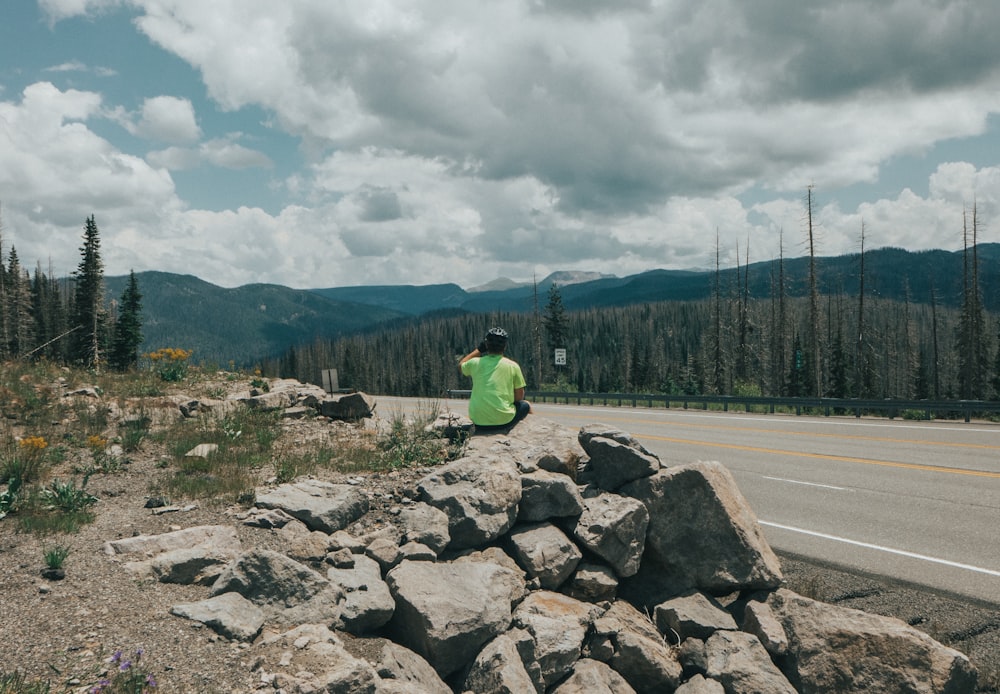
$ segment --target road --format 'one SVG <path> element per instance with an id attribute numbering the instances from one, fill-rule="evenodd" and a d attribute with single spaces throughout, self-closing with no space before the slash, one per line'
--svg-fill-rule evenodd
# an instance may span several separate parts
<path id="1" fill-rule="evenodd" d="M 757 516 L 772 548 L 779 550 L 1000 605 L 1000 425 L 843 418 L 824 418 L 639 408 L 611 408 L 540 403 L 533 406 L 536 414 L 572 427 L 599 422 L 613 425 L 633 434 L 667 465 L 714 459 L 728 466 Z M 379 397 L 380 413 L 435 407 L 466 415 L 466 400 L 435 401 Z"/>

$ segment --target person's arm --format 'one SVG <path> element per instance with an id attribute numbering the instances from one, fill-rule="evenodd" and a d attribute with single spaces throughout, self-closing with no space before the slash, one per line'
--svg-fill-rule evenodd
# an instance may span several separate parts
<path id="1" fill-rule="evenodd" d="M 474 350 L 462 358 L 459 363 L 459 367 L 466 362 L 473 358 L 477 357 L 482 356 L 482 354 L 479 349 L 474 349 Z"/>
<path id="2" fill-rule="evenodd" d="M 525 389 L 523 387 L 514 389 L 514 403 L 519 402 L 524 399 L 524 395 Z"/>

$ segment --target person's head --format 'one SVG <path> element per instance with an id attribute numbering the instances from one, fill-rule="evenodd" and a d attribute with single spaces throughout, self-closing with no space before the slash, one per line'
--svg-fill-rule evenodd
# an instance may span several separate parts
<path id="1" fill-rule="evenodd" d="M 489 330 L 484 340 L 489 353 L 503 353 L 507 345 L 508 335 L 506 331 L 498 327 L 494 327 Z"/>

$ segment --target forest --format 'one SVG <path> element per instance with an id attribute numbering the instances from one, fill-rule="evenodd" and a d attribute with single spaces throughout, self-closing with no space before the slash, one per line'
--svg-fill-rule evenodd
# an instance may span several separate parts
<path id="1" fill-rule="evenodd" d="M 410 317 L 358 304 L 338 304 L 336 314 L 305 310 L 307 292 L 298 292 L 288 311 L 314 316 L 351 314 L 354 319 L 328 321 L 340 336 L 310 331 L 311 339 L 257 361 L 263 373 L 320 384 L 322 370 L 337 368 L 340 386 L 373 393 L 438 398 L 448 390 L 471 387 L 457 370 L 457 361 L 477 344 L 490 327 L 501 326 L 511 334 L 507 355 L 521 363 L 530 390 L 707 395 L 818 396 L 839 398 L 1000 400 L 1000 319 L 985 307 L 981 282 L 982 273 L 977 241 L 978 223 L 974 206 L 970 218 L 963 217 L 963 248 L 959 272 L 949 270 L 946 290 L 930 275 L 912 293 L 905 277 L 903 295 L 887 295 L 872 289 L 863 246 L 844 281 L 819 283 L 812 253 L 805 273 L 789 274 L 784 258 L 723 270 L 717 264 L 708 298 L 566 309 L 560 286 L 552 284 L 544 294 L 536 285 L 529 311 L 474 312 L 454 307 Z M 98 227 L 91 216 L 85 225 L 80 264 L 70 281 L 57 279 L 37 266 L 33 277 L 21 264 L 14 247 L 9 249 L 6 266 L 0 265 L 0 359 L 35 359 L 121 370 L 140 367 L 144 312 L 135 273 L 130 273 L 119 298 L 106 297 Z M 565 364 L 555 365 L 554 350 L 566 349 Z M 219 324 L 208 317 L 198 322 L 210 326 Z M 257 306 L 261 293 L 250 294 Z M 225 310 L 233 313 L 231 296 Z"/>
<path id="2" fill-rule="evenodd" d="M 919 288 L 928 301 L 913 302 L 908 288 L 902 299 L 885 297 L 866 289 L 863 238 L 855 277 L 847 278 L 840 286 L 857 286 L 857 293 L 819 293 L 815 272 L 808 272 L 806 295 L 791 295 L 783 259 L 770 263 L 766 277 L 749 277 L 749 263 L 724 277 L 717 266 L 711 298 L 691 301 L 660 301 L 628 306 L 566 310 L 558 285 L 541 298 L 535 291 L 534 310 L 522 312 L 467 313 L 456 309 L 385 324 L 353 336 L 300 345 L 262 365 L 266 373 L 319 383 L 321 369 L 337 369 L 340 385 L 372 393 L 437 398 L 447 390 L 471 387 L 456 367 L 459 358 L 471 350 L 491 326 L 501 326 L 511 334 L 507 355 L 521 364 L 530 390 L 612 393 L 703 394 L 862 398 L 991 400 L 1000 397 L 1000 357 L 997 315 L 984 309 L 976 241 L 978 224 L 974 207 L 970 219 L 963 218 L 964 244 L 960 296 L 939 296 L 933 282 Z M 566 365 L 554 365 L 554 349 L 566 349 Z M 767 286 L 764 296 L 751 296 L 750 287 Z"/>
<path id="3" fill-rule="evenodd" d="M 15 246 L 8 251 L 6 266 L 0 265 L 0 362 L 12 359 L 43 359 L 57 363 L 78 365 L 96 369 L 107 368 L 124 371 L 137 366 L 139 358 L 138 349 L 143 340 L 141 319 L 142 299 L 135 273 L 131 272 L 120 298 L 106 302 L 104 282 L 104 267 L 100 252 L 100 232 L 92 214 L 85 222 L 80 262 L 71 279 L 58 280 L 51 270 L 46 274 L 37 262 L 34 278 L 21 264 Z M 2 235 L 0 236 L 0 257 L 3 253 Z"/>

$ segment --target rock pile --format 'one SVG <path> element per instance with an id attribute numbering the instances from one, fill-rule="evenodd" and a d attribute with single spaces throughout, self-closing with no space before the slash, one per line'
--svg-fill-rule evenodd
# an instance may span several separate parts
<path id="1" fill-rule="evenodd" d="M 132 573 L 161 581 L 205 585 L 205 599 L 172 607 L 174 616 L 200 621 L 226 638 L 247 642 L 256 662 L 248 691 L 315 692 L 530 692 L 575 693 L 676 692 L 680 694 L 815 692 L 972 692 L 978 676 L 967 658 L 900 621 L 821 603 L 783 589 L 780 565 L 728 470 L 714 461 L 666 468 L 627 433 L 597 424 L 575 432 L 533 415 L 508 433 L 470 437 L 464 458 L 431 470 L 402 498 L 389 523 L 371 531 L 363 521 L 371 509 L 362 484 L 335 484 L 309 478 L 257 491 L 256 507 L 239 520 L 281 537 L 282 553 L 242 545 L 231 527 L 210 526 L 108 542 L 106 552 L 121 558 Z M 352 416 L 370 401 L 363 397 L 344 404 Z M 267 395 L 282 407 L 313 406 Z M 450 420 L 440 428 L 462 429 Z M 206 403 L 185 403 L 198 411 Z"/>

